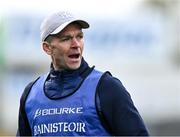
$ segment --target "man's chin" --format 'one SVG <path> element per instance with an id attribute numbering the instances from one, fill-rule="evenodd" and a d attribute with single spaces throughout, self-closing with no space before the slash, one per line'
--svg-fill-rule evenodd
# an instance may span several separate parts
<path id="1" fill-rule="evenodd" d="M 67 64 L 68 68 L 72 70 L 75 70 L 79 68 L 81 64 L 82 60 L 82 57 L 80 57 L 76 59 L 68 59 Z"/>
<path id="2" fill-rule="evenodd" d="M 74 70 L 78 69 L 80 67 L 81 63 L 82 62 L 77 62 L 79 63 L 71 63 L 69 66 L 68 64 L 69 68 L 69 69 Z"/>

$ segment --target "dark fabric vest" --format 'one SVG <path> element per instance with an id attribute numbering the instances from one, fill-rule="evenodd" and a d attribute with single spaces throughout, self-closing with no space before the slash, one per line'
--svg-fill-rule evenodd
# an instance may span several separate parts
<path id="1" fill-rule="evenodd" d="M 96 110 L 95 98 L 96 88 L 101 77 L 103 73 L 99 72 L 100 71 L 93 70 L 86 78 L 78 90 L 72 94 L 63 98 L 59 99 L 53 100 L 47 97 L 44 93 L 44 83 L 47 79 L 47 75 L 40 77 L 33 86 L 29 94 L 25 105 L 25 109 L 28 119 L 32 132 L 33 136 L 43 135 L 50 136 L 108 136 L 109 134 L 102 125 Z"/>

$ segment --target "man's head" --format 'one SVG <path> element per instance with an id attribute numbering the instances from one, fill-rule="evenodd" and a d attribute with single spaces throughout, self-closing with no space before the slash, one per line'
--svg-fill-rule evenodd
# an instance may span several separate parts
<path id="1" fill-rule="evenodd" d="M 88 28 L 89 24 L 86 22 L 82 20 L 75 18 L 72 14 L 65 12 L 58 12 L 47 17 L 43 22 L 41 26 L 41 37 L 43 49 L 47 54 L 51 56 L 53 65 L 56 70 L 63 70 L 67 69 L 74 70 L 79 68 L 81 63 L 83 49 L 84 45 L 82 28 Z"/>

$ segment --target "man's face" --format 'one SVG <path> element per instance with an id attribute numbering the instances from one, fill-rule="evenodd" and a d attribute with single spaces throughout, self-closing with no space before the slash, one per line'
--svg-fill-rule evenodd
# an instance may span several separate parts
<path id="1" fill-rule="evenodd" d="M 81 63 L 83 50 L 84 46 L 83 33 L 80 26 L 77 24 L 70 24 L 54 37 L 53 36 L 51 43 L 50 41 L 49 48 L 50 52 L 49 55 L 51 55 L 54 68 L 56 69 L 54 70 L 63 70 L 67 69 L 74 70 L 79 68 Z"/>

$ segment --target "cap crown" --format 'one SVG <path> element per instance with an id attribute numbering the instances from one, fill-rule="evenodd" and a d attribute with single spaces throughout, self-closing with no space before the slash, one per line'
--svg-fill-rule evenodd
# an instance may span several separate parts
<path id="1" fill-rule="evenodd" d="M 44 19 L 44 21 L 42 23 L 40 28 L 41 32 L 41 39 L 43 42 L 48 35 L 49 35 L 54 31 L 60 26 L 65 23 L 75 19 L 75 18 L 72 14 L 68 12 L 63 11 L 61 12 L 55 13 L 51 15 Z"/>

